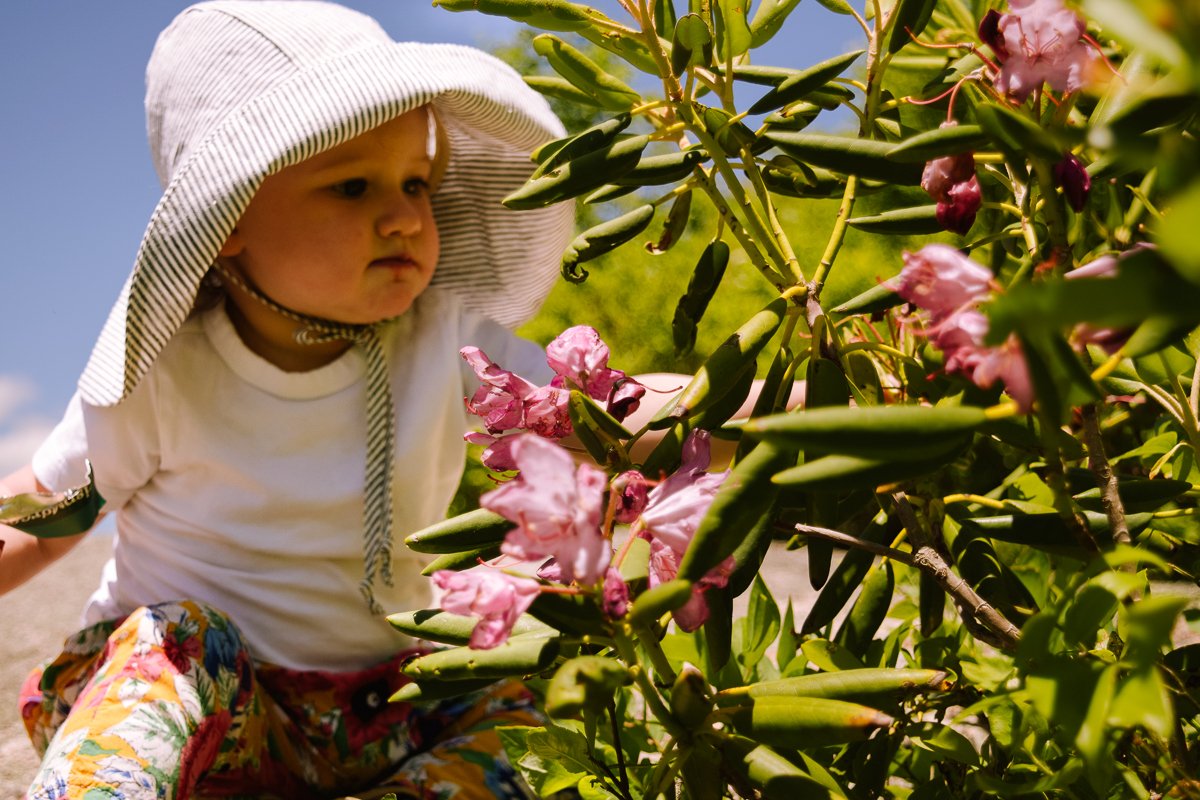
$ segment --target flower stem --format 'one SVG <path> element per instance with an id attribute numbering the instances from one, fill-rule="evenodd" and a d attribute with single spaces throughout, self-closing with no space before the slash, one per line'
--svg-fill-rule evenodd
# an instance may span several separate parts
<path id="1" fill-rule="evenodd" d="M 853 209 L 858 178 L 854 174 L 847 177 L 846 186 L 833 231 L 821 260 L 817 267 L 810 285 L 810 298 L 818 300 L 830 270 L 844 240 L 847 228 L 847 221 Z"/>
<path id="2" fill-rule="evenodd" d="M 632 631 L 627 624 L 622 629 L 613 632 L 618 651 L 630 670 L 650 711 L 671 735 L 676 738 L 685 734 L 685 729 L 673 716 L 664 703 L 658 691 L 649 679 L 645 670 L 639 662 L 631 635 Z"/>

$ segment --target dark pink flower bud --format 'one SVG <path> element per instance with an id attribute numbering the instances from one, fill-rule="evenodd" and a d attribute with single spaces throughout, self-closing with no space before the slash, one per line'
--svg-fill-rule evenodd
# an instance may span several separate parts
<path id="1" fill-rule="evenodd" d="M 1082 162 L 1071 153 L 1066 153 L 1064 159 L 1054 166 L 1054 174 L 1056 183 L 1060 186 L 1071 208 L 1077 213 L 1081 212 L 1085 206 L 1091 187 L 1091 178 Z"/>
<path id="2" fill-rule="evenodd" d="M 935 159 L 927 163 L 923 173 L 921 184 L 923 189 L 936 201 L 947 200 L 948 193 L 956 186 L 975 178 L 975 164 L 972 151 L 961 154 Z M 943 124 L 942 128 L 954 126 Z"/>
<path id="3" fill-rule="evenodd" d="M 628 415 L 636 411 L 640 404 L 640 400 L 646 393 L 646 388 L 633 378 L 621 377 L 615 380 L 607 398 L 607 410 L 609 414 L 619 421 L 623 421 Z"/>
<path id="4" fill-rule="evenodd" d="M 991 49 L 1001 64 L 1010 56 L 998 25 L 1002 15 L 992 8 L 985 16 L 978 27 L 978 34 L 981 42 Z"/>
<path id="5" fill-rule="evenodd" d="M 621 474 L 614 481 L 612 485 L 612 491 L 617 494 L 616 509 L 614 517 L 615 521 L 622 524 L 631 524 L 637 519 L 646 507 L 648 500 L 649 484 L 640 472 L 632 470 Z"/>
<path id="6" fill-rule="evenodd" d="M 629 595 L 628 586 L 618 570 L 609 566 L 603 585 L 602 594 L 602 611 L 609 620 L 615 620 L 624 616 L 627 612 Z"/>
<path id="7" fill-rule="evenodd" d="M 936 209 L 936 219 L 945 229 L 959 235 L 966 235 L 974 224 L 977 213 L 982 203 L 982 193 L 976 177 L 972 175 L 968 181 L 954 185 L 947 193 L 946 199 L 938 201 Z"/>

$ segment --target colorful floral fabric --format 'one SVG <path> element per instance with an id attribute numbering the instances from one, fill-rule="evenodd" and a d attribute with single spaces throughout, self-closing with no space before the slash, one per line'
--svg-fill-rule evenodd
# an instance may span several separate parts
<path id="1" fill-rule="evenodd" d="M 251 662 L 238 628 L 224 614 L 201 602 L 184 601 L 141 609 L 122 621 L 98 623 L 70 638 L 58 660 L 29 676 L 21 692 L 21 716 L 43 763 L 27 796 L 33 800 L 147 800 L 245 796 L 299 800 L 334 797 L 381 785 L 401 796 L 426 800 L 464 800 L 531 797 L 508 762 L 494 728 L 501 725 L 538 725 L 532 695 L 518 682 L 503 683 L 461 697 L 419 707 L 387 701 L 407 681 L 398 666 L 413 650 L 368 670 L 349 673 L 300 672 Z"/>

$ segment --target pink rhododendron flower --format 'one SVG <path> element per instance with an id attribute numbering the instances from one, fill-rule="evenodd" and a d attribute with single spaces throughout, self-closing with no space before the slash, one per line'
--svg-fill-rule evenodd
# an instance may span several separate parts
<path id="1" fill-rule="evenodd" d="M 1111 356 L 1120 350 L 1132 335 L 1133 329 L 1099 328 L 1086 323 L 1081 323 L 1075 326 L 1072 337 L 1076 343 L 1085 347 L 1093 344 L 1101 348 L 1104 353 Z M 1066 274 L 1066 279 L 1089 278 L 1114 278 L 1118 272 L 1118 258 L 1112 255 L 1105 255 Z M 1126 252 L 1131 254 L 1142 247 L 1136 246 Z"/>
<path id="2" fill-rule="evenodd" d="M 907 301 L 921 308 L 940 314 L 952 312 L 987 295 L 991 288 L 992 274 L 988 269 L 951 246 L 943 244 L 929 244 L 916 253 L 903 252 L 904 266 L 898 276 L 888 283 Z"/>
<path id="3" fill-rule="evenodd" d="M 975 310 L 968 309 L 955 313 L 929 330 L 933 347 L 945 352 L 945 371 L 949 374 L 963 374 L 970 379 L 979 354 L 983 349 L 983 341 L 989 326 L 986 316 Z"/>
<path id="4" fill-rule="evenodd" d="M 1085 206 L 1091 186 L 1091 178 L 1082 162 L 1071 153 L 1066 153 L 1064 159 L 1053 167 L 1053 171 L 1056 183 L 1063 189 L 1063 193 L 1071 208 L 1077 213 L 1081 212 Z"/>
<path id="5" fill-rule="evenodd" d="M 1059 92 L 1074 92 L 1082 87 L 1095 56 L 1084 39 L 1086 24 L 1077 14 L 1063 6 L 1061 0 L 1010 0 L 1010 12 L 993 19 L 990 15 L 980 24 L 980 38 L 993 49 L 1003 66 L 994 83 L 997 90 L 1022 104 L 1042 82 Z"/>
<path id="6" fill-rule="evenodd" d="M 622 421 L 630 414 L 636 411 L 640 404 L 640 400 L 646 393 L 646 388 L 633 378 L 622 377 L 615 380 L 607 400 L 606 411 L 618 421 Z"/>
<path id="7" fill-rule="evenodd" d="M 490 360 L 483 351 L 475 347 L 466 347 L 459 351 L 464 359 L 471 365 L 482 385 L 467 403 L 468 410 L 484 419 L 487 429 L 491 434 L 524 427 L 524 400 L 537 391 L 538 387 L 514 373 L 502 369 Z"/>
<path id="8" fill-rule="evenodd" d="M 928 332 L 933 346 L 945 353 L 945 370 L 947 374 L 961 374 L 982 388 L 989 388 L 999 378 L 1004 380 L 1006 391 L 1025 414 L 1031 409 L 1034 396 L 1026 363 L 1018 341 L 1014 335 L 999 347 L 984 347 L 983 342 L 988 329 L 988 320 L 982 313 L 967 308 L 952 315 L 931 327 Z"/>
<path id="9" fill-rule="evenodd" d="M 480 621 L 474 627 L 468 645 L 473 649 L 490 649 L 504 643 L 508 638 L 517 619 L 527 610 L 540 591 L 539 583 L 532 579 L 512 576 L 505 573 L 487 570 L 462 571 L 438 570 L 431 576 L 435 584 L 446 593 L 441 598 L 441 608 L 450 613 L 479 617 Z"/>
<path id="10" fill-rule="evenodd" d="M 608 567 L 603 585 L 602 596 L 602 611 L 608 619 L 613 620 L 623 617 L 628 609 L 628 600 L 629 596 L 628 587 L 620 572 L 616 568 Z"/>
<path id="11" fill-rule="evenodd" d="M 681 555 L 685 551 L 719 487 L 729 474 L 729 470 L 713 474 L 703 472 L 710 464 L 709 432 L 695 429 L 684 443 L 681 466 L 677 471 L 650 492 L 646 509 L 641 514 L 644 530 L 670 547 Z"/>
<path id="12" fill-rule="evenodd" d="M 625 372 L 607 368 L 610 351 L 593 327 L 580 324 L 566 330 L 552 341 L 546 348 L 548 365 L 560 376 L 573 382 L 591 397 L 599 401 L 607 401 L 614 384 L 620 378 L 625 378 Z"/>
<path id="13" fill-rule="evenodd" d="M 555 558 L 550 558 L 537 569 L 535 574 L 544 580 L 553 582 L 562 583 L 562 571 L 561 567 Z"/>
<path id="14" fill-rule="evenodd" d="M 727 585 L 729 577 L 736 565 L 735 558 L 731 555 L 710 571 L 699 581 L 693 584 L 691 597 L 685 605 L 673 613 L 674 620 L 681 629 L 688 632 L 696 630 L 702 626 L 707 619 L 710 610 L 702 594 L 709 588 L 722 588 Z M 676 578 L 682 553 L 675 550 L 657 539 L 651 539 L 651 554 L 649 562 L 649 589 Z"/>
<path id="15" fill-rule="evenodd" d="M 603 510 L 603 493 L 608 480 L 603 472 L 586 464 L 576 467 L 570 454 L 558 445 L 530 434 L 521 434 L 511 448 L 519 473 L 517 478 L 480 497 L 480 505 L 518 524 L 506 537 L 502 552 L 525 560 L 553 556 L 562 569 L 562 582 L 578 581 L 592 586 L 602 577 L 612 555 L 611 544 L 602 536 L 599 525 Z"/>
<path id="16" fill-rule="evenodd" d="M 551 386 L 546 386 L 538 389 L 524 401 L 525 426 L 529 431 L 545 438 L 557 440 L 570 435 L 573 431 L 568 409 L 570 394 L 568 390 Z"/>
<path id="17" fill-rule="evenodd" d="M 972 380 L 979 386 L 985 388 L 990 387 L 998 377 L 1004 381 L 1006 393 L 1017 403 L 1020 413 L 1028 413 L 1031 409 L 1035 398 L 1030 376 L 1020 343 L 1014 335 L 1000 346 L 986 349 L 981 355 L 973 371 Z"/>
<path id="18" fill-rule="evenodd" d="M 974 223 L 978 211 L 982 203 L 982 193 L 976 176 L 973 153 L 969 152 L 935 159 L 927 163 L 922 178 L 921 187 L 937 202 L 936 217 L 943 228 L 964 236 Z M 941 124 L 941 128 L 954 127 L 957 123 L 951 121 Z"/>
<path id="19" fill-rule="evenodd" d="M 649 484 L 639 471 L 633 470 L 621 474 L 613 481 L 612 490 L 617 496 L 616 507 L 614 518 L 617 523 L 628 524 L 634 522 L 646 507 L 648 500 Z"/>
<path id="20" fill-rule="evenodd" d="M 497 472 L 512 471 L 517 470 L 517 465 L 511 449 L 521 434 L 510 434 L 505 436 L 497 437 L 478 432 L 469 432 L 463 436 L 467 442 L 487 447 L 481 455 L 481 462 L 489 469 Z"/>

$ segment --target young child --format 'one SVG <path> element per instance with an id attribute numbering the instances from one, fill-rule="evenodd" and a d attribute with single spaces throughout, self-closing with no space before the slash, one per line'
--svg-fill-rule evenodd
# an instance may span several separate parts
<path id="1" fill-rule="evenodd" d="M 189 7 L 160 35 L 147 70 L 147 129 L 163 190 L 130 276 L 101 334 L 64 418 L 27 467 L 4 481 L 0 495 L 65 489 L 87 483 L 88 463 L 119 529 L 113 556 L 85 612 L 86 627 L 22 690 L 22 714 L 43 763 L 29 798 L 331 797 L 373 786 L 417 798 L 523 797 L 492 727 L 536 722 L 529 692 L 514 682 L 420 709 L 386 701 L 405 681 L 397 667 L 414 645 L 392 629 L 383 614 L 430 605 L 422 563 L 394 541 L 443 517 L 464 464 L 465 397 L 477 384 L 458 349 L 471 345 L 540 384 L 553 377 L 541 349 L 509 332 L 535 312 L 553 283 L 574 216 L 570 203 L 532 212 L 507 212 L 498 201 L 525 181 L 533 147 L 565 133 L 544 102 L 506 65 L 469 47 L 392 42 L 372 19 L 330 3 L 271 0 L 218 0 Z M 0 593 L 24 582 L 87 535 L 42 540 L 1 527 Z"/>

